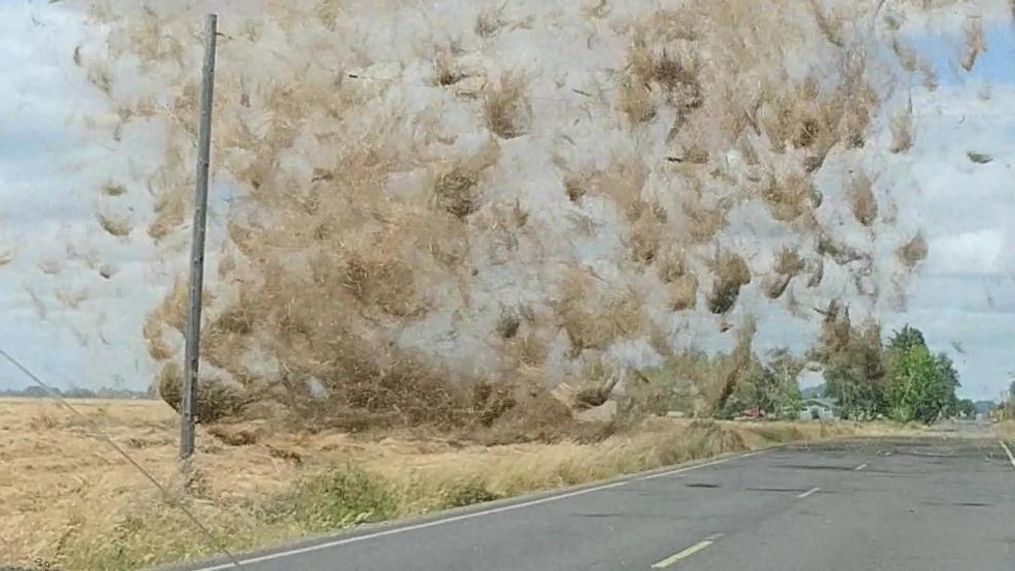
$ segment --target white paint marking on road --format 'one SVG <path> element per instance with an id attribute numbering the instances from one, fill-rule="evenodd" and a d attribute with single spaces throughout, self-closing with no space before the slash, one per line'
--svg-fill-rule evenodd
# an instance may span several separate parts
<path id="1" fill-rule="evenodd" d="M 747 458 L 769 452 L 769 450 L 761 450 L 739 455 L 694 465 L 686 467 L 648 475 L 640 479 L 645 480 L 652 480 L 665 477 L 672 476 L 706 467 L 723 464 L 732 460 Z"/>
<path id="2" fill-rule="evenodd" d="M 999 441 L 1000 444 L 1005 451 L 1014 469 L 1015 469 L 1015 456 L 1012 451 L 1004 441 Z"/>
<path id="3" fill-rule="evenodd" d="M 808 497 L 814 494 L 819 491 L 820 491 L 821 487 L 815 487 L 811 489 L 798 495 L 797 498 L 803 499 Z"/>
<path id="4" fill-rule="evenodd" d="M 322 550 L 363 541 L 410 532 L 491 515 L 517 510 L 623 486 L 639 478 L 635 478 L 532 500 L 465 514 L 375 532 L 267 554 L 240 560 L 240 565 L 251 565 Z M 732 460 L 758 455 L 769 450 L 760 450 L 754 452 L 730 457 L 651 475 L 639 479 L 647 480 L 691 471 L 728 462 Z M 221 571 L 236 568 L 232 563 L 223 563 L 195 569 L 195 571 Z"/>
<path id="5" fill-rule="evenodd" d="M 627 480 L 553 496 L 545 497 L 517 504 L 509 505 L 477 512 L 469 513 L 407 526 L 383 530 L 377 532 L 308 546 L 246 559 L 239 561 L 243 565 L 258 563 L 282 558 L 288 556 L 312 552 L 371 539 L 404 533 L 476 518 L 515 510 L 583 495 L 603 490 L 615 488 L 628 484 Z M 232 563 L 225 563 L 199 569 L 196 571 L 217 571 L 233 568 Z"/>
<path id="6" fill-rule="evenodd" d="M 865 469 L 868 465 L 867 463 L 864 463 L 854 468 L 854 471 L 861 471 Z"/>
<path id="7" fill-rule="evenodd" d="M 649 475 L 642 478 L 642 480 L 650 480 L 675 475 L 685 472 L 700 468 L 722 464 L 727 462 L 731 459 L 727 458 L 683 468 Z"/>
<path id="8" fill-rule="evenodd" d="M 722 536 L 717 534 L 706 539 L 694 545 L 656 563 L 651 566 L 654 569 L 661 569 L 669 567 L 677 563 L 682 560 L 686 559 L 714 544 L 717 539 Z"/>

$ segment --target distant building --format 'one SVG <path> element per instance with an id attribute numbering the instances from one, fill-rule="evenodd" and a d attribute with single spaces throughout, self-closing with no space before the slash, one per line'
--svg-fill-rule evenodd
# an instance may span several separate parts
<path id="1" fill-rule="evenodd" d="M 800 420 L 834 420 L 838 419 L 837 404 L 833 399 L 827 398 L 810 398 L 802 401 L 799 416 Z"/>

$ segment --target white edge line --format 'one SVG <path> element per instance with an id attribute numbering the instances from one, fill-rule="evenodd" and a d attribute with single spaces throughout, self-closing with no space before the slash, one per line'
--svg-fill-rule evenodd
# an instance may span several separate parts
<path id="1" fill-rule="evenodd" d="M 821 487 L 815 487 L 811 489 L 798 495 L 797 498 L 803 499 L 808 497 L 819 491 L 820 491 Z"/>
<path id="2" fill-rule="evenodd" d="M 865 469 L 868 465 L 867 463 L 864 463 L 854 468 L 854 471 L 861 471 Z"/>
<path id="3" fill-rule="evenodd" d="M 548 503 L 622 486 L 632 481 L 649 480 L 661 477 L 674 475 L 724 463 L 737 459 L 759 455 L 770 450 L 760 450 L 752 452 L 646 476 L 640 478 L 636 476 L 625 480 L 536 499 L 524 502 L 430 521 L 412 525 L 383 530 L 372 533 L 325 542 L 240 560 L 240 565 L 252 565 L 291 556 L 318 551 L 377 538 L 429 528 Z M 192 571 L 219 571 L 237 568 L 233 563 L 229 562 L 205 567 L 196 568 Z"/>
<path id="4" fill-rule="evenodd" d="M 1005 451 L 1014 469 L 1015 469 L 1015 456 L 1012 451 L 1004 441 L 999 441 L 1000 444 Z"/>
<path id="5" fill-rule="evenodd" d="M 741 459 L 759 455 L 772 451 L 774 448 L 746 453 L 685 467 L 652 474 L 638 478 L 641 480 L 646 481 L 675 475 L 706 467 L 723 464 L 733 460 Z"/>
<path id="6" fill-rule="evenodd" d="M 645 481 L 676 475 L 696 469 L 722 464 L 731 460 L 733 458 L 726 458 L 724 459 L 710 461 L 705 463 L 683 468 L 657 473 L 642 477 L 640 480 Z"/>

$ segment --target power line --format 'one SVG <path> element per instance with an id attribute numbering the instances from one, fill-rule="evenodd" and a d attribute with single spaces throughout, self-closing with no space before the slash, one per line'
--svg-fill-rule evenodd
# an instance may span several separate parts
<path id="1" fill-rule="evenodd" d="M 0 346 L 0 355 L 46 392 L 49 397 L 94 430 L 96 436 L 112 448 L 160 491 L 166 503 L 179 509 L 198 530 L 203 534 L 208 545 L 214 550 L 226 556 L 231 564 L 241 570 L 243 566 L 239 561 L 210 531 L 196 516 L 181 503 L 176 501 L 170 491 L 160 484 L 157 479 L 134 459 L 107 434 L 90 419 L 71 405 L 53 388 L 6 351 Z"/>

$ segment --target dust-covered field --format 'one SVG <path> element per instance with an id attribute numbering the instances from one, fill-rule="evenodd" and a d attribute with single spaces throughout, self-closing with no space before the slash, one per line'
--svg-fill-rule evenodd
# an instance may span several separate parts
<path id="1" fill-rule="evenodd" d="M 198 454 L 188 475 L 181 475 L 176 458 L 177 419 L 168 405 L 153 401 L 71 401 L 88 419 L 84 421 L 48 401 L 4 399 L 0 401 L 0 529 L 2 563 L 62 569 L 129 569 L 208 556 L 218 549 L 173 504 L 181 501 L 213 534 L 216 542 L 232 550 L 248 549 L 379 520 L 405 517 L 534 491 L 571 485 L 720 454 L 761 448 L 786 441 L 873 434 L 896 429 L 886 426 L 845 424 L 732 423 L 654 418 L 583 443 L 568 438 L 549 444 L 531 443 L 488 447 L 418 434 L 383 437 L 352 436 L 337 432 L 265 434 L 257 423 L 212 427 L 199 433 Z M 96 434 L 106 433 L 169 490 L 165 497 Z"/>

